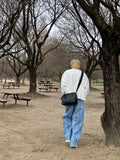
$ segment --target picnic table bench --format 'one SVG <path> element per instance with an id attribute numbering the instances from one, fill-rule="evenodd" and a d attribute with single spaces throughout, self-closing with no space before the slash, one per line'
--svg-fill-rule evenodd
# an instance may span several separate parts
<path id="1" fill-rule="evenodd" d="M 21 96 L 25 93 L 15 92 L 1 92 L 5 95 L 3 95 L 3 100 L 2 98 L 1 103 L 3 103 L 3 108 L 4 106 L 4 104 L 8 102 L 8 96 L 12 95 L 15 101 L 15 103 L 16 105 L 18 100 L 22 100 L 27 102 L 27 106 L 28 106 L 28 102 L 32 99 L 29 97 L 25 97 Z"/>
<path id="2" fill-rule="evenodd" d="M 11 85 L 7 84 L 3 84 L 3 88 L 10 88 Z"/>
<path id="3" fill-rule="evenodd" d="M 46 90 L 44 91 L 48 91 L 48 88 L 43 87 L 45 88 L 41 87 L 40 86 L 39 91 Z"/>
<path id="4" fill-rule="evenodd" d="M 19 88 L 20 86 L 20 84 L 3 84 L 3 89 L 6 88 L 10 89 L 8 88 L 12 87 L 14 88 L 17 87 Z"/>
<path id="5" fill-rule="evenodd" d="M 18 87 L 19 89 L 20 85 L 21 84 L 12 84 L 13 88 L 16 87 Z"/>
<path id="6" fill-rule="evenodd" d="M 41 81 L 37 83 L 40 85 L 48 85 L 46 84 L 51 85 L 53 84 L 53 83 L 49 81 Z"/>
<path id="7" fill-rule="evenodd" d="M 3 108 L 5 104 L 6 103 L 9 101 L 5 99 L 0 99 L 0 103 L 3 103 Z"/>
<path id="8" fill-rule="evenodd" d="M 56 90 L 56 93 L 58 91 L 58 87 L 50 87 L 50 92 L 52 90 Z"/>
<path id="9" fill-rule="evenodd" d="M 14 97 L 15 101 L 15 103 L 16 105 L 18 100 L 22 100 L 27 102 L 27 106 L 28 106 L 28 102 L 32 99 L 28 97 L 20 97 L 16 96 Z"/>
<path id="10" fill-rule="evenodd" d="M 43 90 L 51 92 L 52 90 L 56 90 L 56 93 L 58 91 L 58 87 L 54 87 L 53 85 L 47 85 L 49 84 L 45 85 L 44 86 L 39 88 L 39 91 L 42 91 Z"/>

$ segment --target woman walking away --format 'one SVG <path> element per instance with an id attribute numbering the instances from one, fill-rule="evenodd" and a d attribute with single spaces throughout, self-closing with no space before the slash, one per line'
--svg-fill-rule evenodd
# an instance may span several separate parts
<path id="1" fill-rule="evenodd" d="M 83 75 L 81 83 L 77 91 L 77 103 L 75 104 L 69 105 L 69 104 L 65 106 L 66 108 L 66 110 L 63 116 L 63 124 L 65 140 L 66 143 L 70 143 L 70 147 L 74 148 L 78 147 L 78 143 L 82 132 L 82 129 L 84 117 L 84 102 L 86 99 L 86 97 L 89 92 L 89 81 L 86 74 L 84 72 Z M 71 69 L 65 71 L 62 76 L 61 83 L 61 89 L 62 95 L 75 92 L 78 86 L 82 72 L 80 69 L 80 61 L 77 59 L 75 59 L 71 61 Z"/>

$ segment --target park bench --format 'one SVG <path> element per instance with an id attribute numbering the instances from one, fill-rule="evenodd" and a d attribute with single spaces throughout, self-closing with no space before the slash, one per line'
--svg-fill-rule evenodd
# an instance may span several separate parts
<path id="1" fill-rule="evenodd" d="M 19 89 L 20 85 L 21 84 L 13 84 L 13 86 L 12 84 L 13 88 L 18 87 Z"/>
<path id="2" fill-rule="evenodd" d="M 33 98 L 27 97 L 23 97 L 23 93 L 24 94 L 26 93 L 16 92 L 10 92 L 6 91 L 8 92 L 3 92 L 4 96 L 3 94 L 3 100 L 2 98 L 1 103 L 4 103 L 2 104 L 7 103 L 8 99 L 8 96 L 12 96 L 12 97 L 15 101 L 15 103 L 16 105 L 18 100 L 22 100 L 27 102 L 27 106 L 28 106 L 28 102 Z"/>
<path id="3" fill-rule="evenodd" d="M 41 88 L 43 87 L 39 88 L 39 91 L 46 90 L 44 91 L 48 91 L 48 88 Z"/>
<path id="4" fill-rule="evenodd" d="M 9 101 L 5 99 L 0 99 L 0 103 L 3 103 L 3 108 L 5 104 L 6 103 Z"/>
<path id="5" fill-rule="evenodd" d="M 38 84 L 40 85 L 45 83 L 45 81 L 39 81 Z"/>
<path id="6" fill-rule="evenodd" d="M 3 84 L 3 88 L 10 88 L 12 86 L 9 84 Z"/>
<path id="7" fill-rule="evenodd" d="M 15 103 L 16 105 L 18 100 L 22 100 L 27 102 L 27 106 L 28 106 L 28 102 L 33 98 L 25 97 L 14 97 L 15 101 Z"/>
<path id="8" fill-rule="evenodd" d="M 18 87 L 19 89 L 20 85 L 21 84 L 3 84 L 3 89 L 8 88 L 9 89 L 10 87 L 14 87 L 12 88 Z"/>
<path id="9" fill-rule="evenodd" d="M 53 88 L 54 91 L 55 89 L 57 93 L 58 89 L 57 87 L 50 87 L 50 92 Z"/>

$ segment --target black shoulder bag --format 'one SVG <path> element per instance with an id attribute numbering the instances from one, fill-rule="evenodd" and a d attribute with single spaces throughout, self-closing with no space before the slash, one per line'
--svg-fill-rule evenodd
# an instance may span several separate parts
<path id="1" fill-rule="evenodd" d="M 83 76 L 83 71 L 82 73 L 77 87 L 76 92 L 65 94 L 61 97 L 62 103 L 62 105 L 70 105 L 77 104 L 77 91 L 81 83 Z"/>

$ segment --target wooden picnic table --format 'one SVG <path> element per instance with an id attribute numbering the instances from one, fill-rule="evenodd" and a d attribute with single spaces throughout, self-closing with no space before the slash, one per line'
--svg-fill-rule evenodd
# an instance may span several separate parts
<path id="1" fill-rule="evenodd" d="M 55 86 L 52 84 L 44 84 L 45 88 L 49 88 Z"/>
<path id="2" fill-rule="evenodd" d="M 6 88 L 10 89 L 8 88 L 12 87 L 14 88 L 17 87 L 19 88 L 20 86 L 20 84 L 16 84 L 12 83 L 14 84 L 3 84 L 3 89 Z"/>
<path id="3" fill-rule="evenodd" d="M 8 82 L 8 84 L 9 84 L 13 85 L 17 83 L 13 82 Z"/>
<path id="4" fill-rule="evenodd" d="M 0 99 L 0 103 L 3 103 L 3 108 L 5 104 L 6 103 L 9 101 L 5 99 Z"/>
<path id="5" fill-rule="evenodd" d="M 52 84 L 44 84 L 44 86 L 39 88 L 40 92 L 41 90 L 50 91 L 50 93 L 52 89 L 58 91 L 58 87 L 56 87 Z"/>
<path id="6" fill-rule="evenodd" d="M 15 101 L 15 104 L 17 104 L 17 100 L 22 100 L 27 101 L 27 105 L 28 107 L 28 102 L 32 99 L 28 97 L 22 97 L 23 93 L 24 94 L 26 93 L 16 92 L 9 92 L 5 91 L 7 92 L 1 92 L 4 94 L 2 99 L 5 100 L 7 100 L 10 95 L 12 95 Z M 21 96 L 21 97 L 20 98 L 20 96 Z"/>
<path id="7" fill-rule="evenodd" d="M 54 84 L 52 82 L 48 81 L 41 81 L 37 83 L 40 85 L 42 85 L 51 84 L 49 85 Z"/>
<path id="8" fill-rule="evenodd" d="M 50 91 L 50 87 L 54 86 L 51 84 L 46 84 L 42 85 L 39 89 L 41 92 L 41 90 Z"/>

